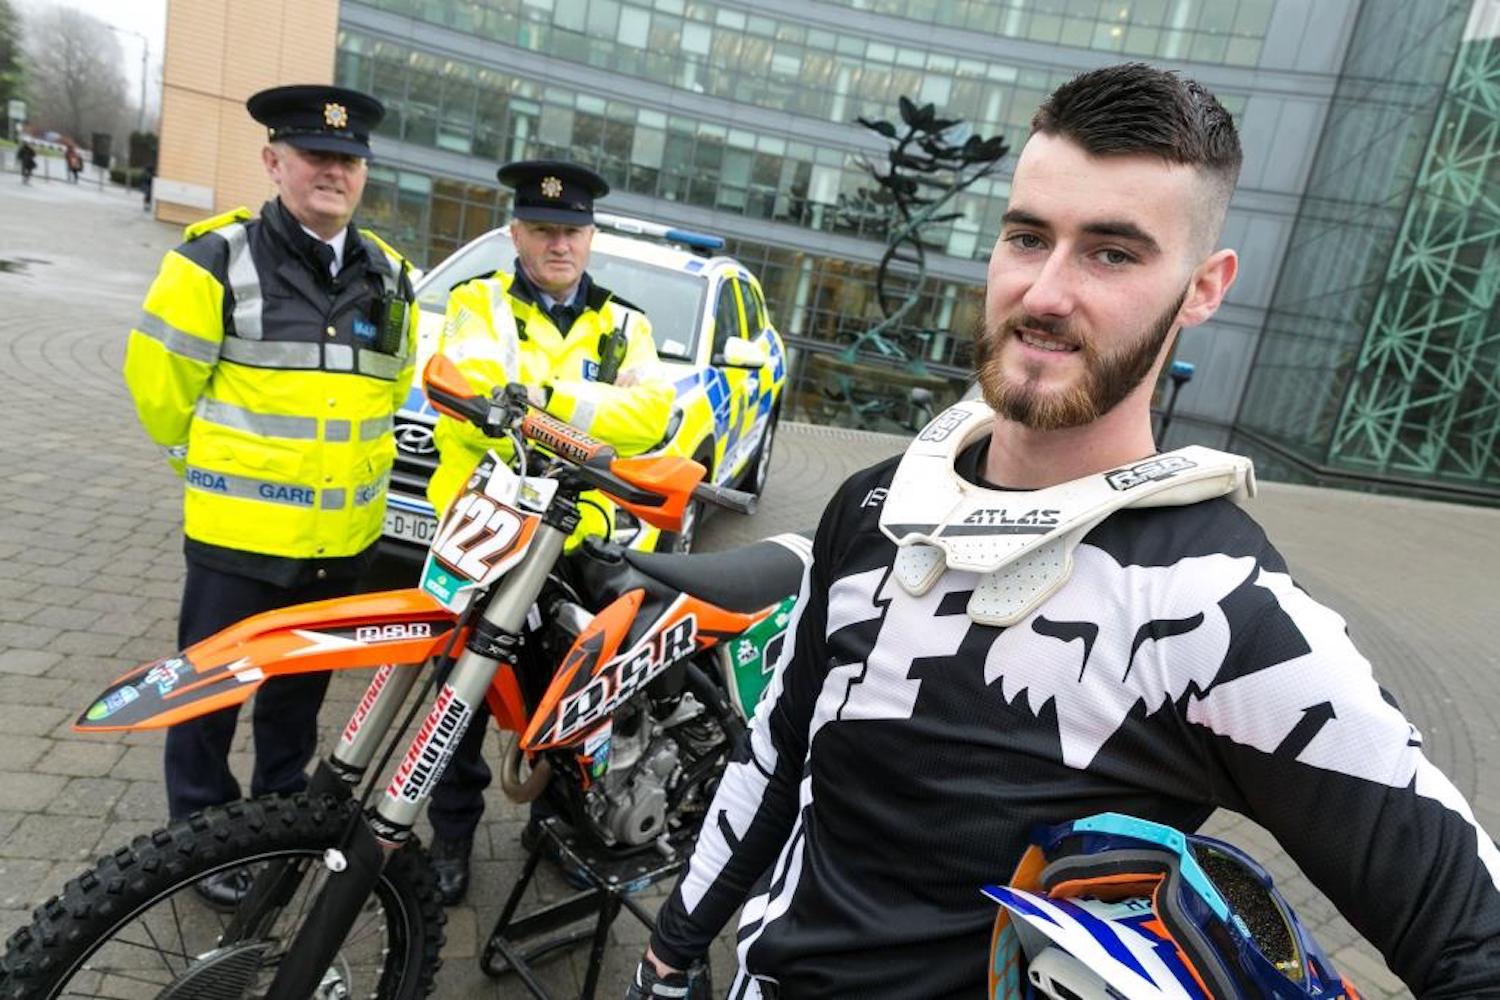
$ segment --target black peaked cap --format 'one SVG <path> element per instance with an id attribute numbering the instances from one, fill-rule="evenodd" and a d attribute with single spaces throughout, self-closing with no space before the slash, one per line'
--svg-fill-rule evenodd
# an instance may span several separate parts
<path id="1" fill-rule="evenodd" d="M 246 106 L 252 118 L 268 127 L 268 141 L 283 141 L 302 149 L 351 155 L 370 158 L 369 135 L 384 117 L 385 107 L 376 98 L 358 91 L 329 85 L 287 85 L 260 91 L 247 99 Z"/>
<path id="2" fill-rule="evenodd" d="M 608 183 L 596 172 L 579 164 L 563 161 L 534 160 L 510 162 L 501 167 L 496 175 L 501 183 L 515 190 L 512 216 L 523 220 L 571 225 L 588 225 L 593 223 L 593 202 L 609 193 Z"/>

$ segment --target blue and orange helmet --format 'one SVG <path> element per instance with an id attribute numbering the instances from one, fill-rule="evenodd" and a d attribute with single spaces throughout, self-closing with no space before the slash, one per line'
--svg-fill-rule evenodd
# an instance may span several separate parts
<path id="1" fill-rule="evenodd" d="M 1009 886 L 988 885 L 983 892 L 1002 905 L 992 938 L 989 994 L 992 1000 L 1016 1000 L 1031 996 L 1062 998 L 1114 997 L 1186 1000 L 1234 1000 L 1265 997 L 1328 1000 L 1360 1000 L 1357 991 L 1338 975 L 1329 959 L 1275 887 L 1271 875 L 1250 856 L 1228 843 L 1113 812 L 1037 830 Z"/>

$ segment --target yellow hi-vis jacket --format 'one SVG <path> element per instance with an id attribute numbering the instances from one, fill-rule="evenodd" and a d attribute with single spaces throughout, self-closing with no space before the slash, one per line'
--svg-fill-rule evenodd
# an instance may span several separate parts
<path id="1" fill-rule="evenodd" d="M 621 455 L 640 454 L 662 443 L 676 394 L 660 374 L 650 325 L 643 313 L 614 299 L 608 291 L 589 282 L 584 309 L 564 336 L 531 294 L 529 287 L 505 272 L 459 284 L 449 295 L 445 323 L 438 350 L 456 364 L 479 393 L 514 381 L 548 390 L 547 412 L 614 446 Z M 488 448 L 509 459 L 511 444 L 488 439 L 476 427 L 440 415 L 433 435 L 441 458 L 428 486 L 428 499 L 440 514 L 448 508 Z M 615 384 L 598 381 L 606 338 L 622 330 L 626 344 Z M 612 527 L 598 511 L 584 503 L 579 527 L 570 541 L 570 547 L 586 534 L 607 534 Z M 584 495 L 610 510 L 613 506 L 595 491 Z"/>
<path id="2" fill-rule="evenodd" d="M 338 278 L 331 279 L 309 249 L 310 238 L 276 200 L 255 220 L 243 207 L 186 228 L 186 242 L 167 254 L 144 302 L 142 316 L 129 335 L 123 372 L 143 426 L 154 441 L 166 448 L 186 481 L 184 519 L 187 538 L 212 546 L 286 559 L 330 559 L 358 554 L 375 542 L 381 530 L 389 472 L 394 458 L 393 415 L 405 398 L 413 374 L 416 319 L 406 261 L 371 233 L 349 229 Z"/>

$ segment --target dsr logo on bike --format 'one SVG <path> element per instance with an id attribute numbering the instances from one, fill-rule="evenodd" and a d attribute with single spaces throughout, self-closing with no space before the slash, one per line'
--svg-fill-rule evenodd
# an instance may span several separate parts
<path id="1" fill-rule="evenodd" d="M 682 620 L 651 636 L 632 650 L 608 662 L 587 685 L 560 705 L 556 739 L 564 739 L 612 712 L 622 702 L 628 699 L 644 684 L 658 675 L 667 666 L 691 654 L 696 647 L 697 617 L 689 614 Z"/>

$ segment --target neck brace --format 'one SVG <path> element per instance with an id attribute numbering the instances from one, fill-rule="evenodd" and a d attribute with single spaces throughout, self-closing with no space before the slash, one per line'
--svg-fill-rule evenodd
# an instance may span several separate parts
<path id="1" fill-rule="evenodd" d="M 1193 445 L 1108 471 L 1035 491 L 992 490 L 969 482 L 956 472 L 955 463 L 962 450 L 990 432 L 995 414 L 982 402 L 962 402 L 937 415 L 908 447 L 895 473 L 880 514 L 879 529 L 899 546 L 893 570 L 902 588 L 916 597 L 928 591 L 947 568 L 975 573 L 981 576 L 966 608 L 972 620 L 985 625 L 1010 626 L 1025 618 L 1068 580 L 1074 547 L 1090 530 L 1115 511 L 1129 507 L 1181 506 L 1230 494 L 1237 502 L 1255 493 L 1253 466 L 1248 458 Z"/>

